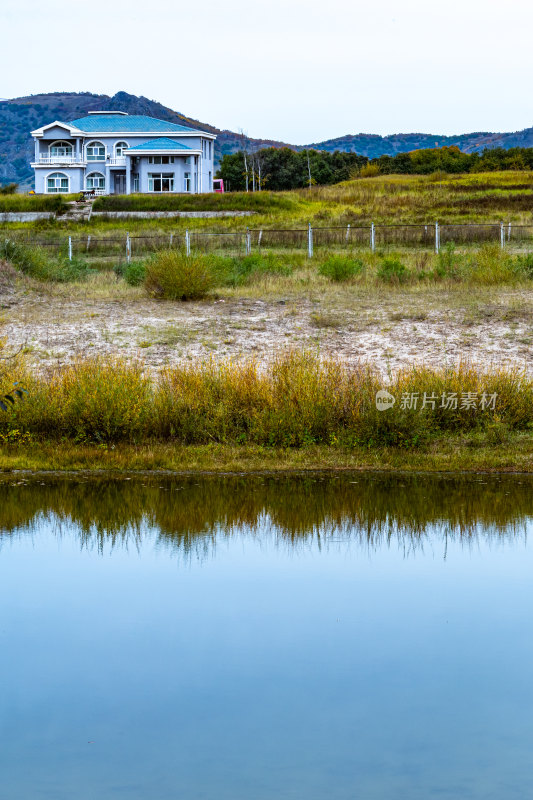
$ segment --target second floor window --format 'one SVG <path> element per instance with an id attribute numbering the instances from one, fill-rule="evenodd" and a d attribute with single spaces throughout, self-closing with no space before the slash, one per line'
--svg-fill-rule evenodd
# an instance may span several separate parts
<path id="1" fill-rule="evenodd" d="M 174 157 L 166 155 L 161 155 L 157 156 L 150 156 L 148 160 L 150 164 L 169 164 L 174 163 Z"/>
<path id="2" fill-rule="evenodd" d="M 51 145 L 50 149 L 50 153 L 51 157 L 72 157 L 73 153 L 73 149 L 72 145 L 68 142 L 63 141 L 59 141 Z"/>
<path id="3" fill-rule="evenodd" d="M 116 157 L 121 157 L 124 155 L 124 151 L 129 148 L 128 147 L 128 143 L 124 141 L 120 142 L 118 142 L 115 146 L 115 153 Z"/>
<path id="4" fill-rule="evenodd" d="M 87 145 L 86 152 L 87 161 L 104 161 L 106 154 L 105 146 L 100 142 L 92 142 Z"/>

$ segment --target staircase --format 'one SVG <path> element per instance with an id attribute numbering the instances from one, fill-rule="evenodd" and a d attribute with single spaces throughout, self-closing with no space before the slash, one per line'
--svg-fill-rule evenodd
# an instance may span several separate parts
<path id="1" fill-rule="evenodd" d="M 61 217 L 62 220 L 66 220 L 72 222 L 85 222 L 89 221 L 92 211 L 92 207 L 93 199 L 86 199 L 82 202 L 71 201 L 66 204 L 67 208 L 66 212 Z"/>

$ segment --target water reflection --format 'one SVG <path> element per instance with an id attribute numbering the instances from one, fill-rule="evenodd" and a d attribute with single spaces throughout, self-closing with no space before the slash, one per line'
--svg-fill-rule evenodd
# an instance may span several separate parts
<path id="1" fill-rule="evenodd" d="M 323 547 L 334 542 L 351 541 L 369 550 L 395 541 L 408 552 L 422 547 L 429 533 L 442 537 L 444 557 L 450 537 L 472 542 L 480 536 L 500 540 L 526 535 L 526 525 L 533 512 L 533 479 L 528 476 L 476 476 L 462 477 L 418 475 L 406 476 L 355 474 L 340 477 L 316 474 L 296 477 L 253 476 L 239 477 L 167 477 L 100 479 L 75 478 L 5 479 L 0 484 L 0 539 L 37 530 L 45 517 L 59 533 L 66 524 L 74 524 L 83 546 L 99 548 L 138 545 L 149 528 L 156 532 L 158 543 L 185 554 L 206 554 L 218 539 L 244 529 L 250 534 L 270 534 L 293 547 L 306 542 Z"/>

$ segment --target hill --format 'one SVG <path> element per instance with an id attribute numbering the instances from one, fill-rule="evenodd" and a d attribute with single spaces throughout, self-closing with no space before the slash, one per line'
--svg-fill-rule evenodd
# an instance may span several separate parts
<path id="1" fill-rule="evenodd" d="M 112 96 L 88 93 L 55 92 L 0 101 L 0 183 L 16 182 L 29 188 L 33 179 L 32 171 L 29 165 L 33 155 L 33 144 L 29 132 L 39 126 L 55 119 L 67 121 L 84 116 L 88 111 L 113 109 L 125 111 L 131 114 L 143 114 L 207 130 L 217 135 L 215 153 L 217 160 L 225 153 L 232 153 L 242 148 L 243 136 L 236 132 L 219 129 L 211 124 L 198 121 L 147 98 L 120 92 Z M 353 152 L 372 158 L 426 148 L 455 145 L 465 152 L 474 152 L 496 147 L 533 147 L 533 127 L 522 131 L 507 133 L 480 132 L 450 136 L 417 133 L 397 134 L 386 136 L 363 134 L 348 135 L 307 145 L 289 145 L 279 141 L 264 139 L 249 139 L 250 146 L 255 148 L 272 146 L 277 147 L 288 146 L 297 151 L 308 147 L 320 150 Z"/>

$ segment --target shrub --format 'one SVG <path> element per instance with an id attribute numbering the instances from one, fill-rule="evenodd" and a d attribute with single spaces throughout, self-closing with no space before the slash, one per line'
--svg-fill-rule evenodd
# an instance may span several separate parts
<path id="1" fill-rule="evenodd" d="M 56 282 L 67 282 L 85 280 L 92 271 L 83 259 L 74 259 L 70 261 L 65 258 L 50 259 L 42 249 L 29 247 L 9 239 L 5 239 L 0 245 L 0 257 L 4 258 L 23 273 L 37 280 Z"/>
<path id="2" fill-rule="evenodd" d="M 18 188 L 18 184 L 16 183 L 11 183 L 0 186 L 0 195 L 11 195 L 16 193 Z"/>
<path id="3" fill-rule="evenodd" d="M 496 244 L 490 244 L 482 247 L 474 254 L 470 257 L 469 266 L 469 277 L 472 282 L 480 284 L 491 285 L 501 284 L 511 282 L 519 277 L 516 267 L 516 262 Z"/>
<path id="4" fill-rule="evenodd" d="M 397 257 L 389 257 L 383 259 L 377 270 L 377 275 L 379 279 L 389 283 L 403 283 L 407 280 L 408 272 L 404 264 Z"/>
<path id="5" fill-rule="evenodd" d="M 140 261 L 133 261 L 122 266 L 121 272 L 123 279 L 131 286 L 140 286 L 146 280 L 146 266 L 144 262 Z"/>
<path id="6" fill-rule="evenodd" d="M 378 164 L 367 164 L 360 168 L 360 176 L 364 178 L 375 177 L 379 175 L 381 170 Z"/>
<path id="7" fill-rule="evenodd" d="M 459 271 L 460 257 L 456 256 L 455 247 L 454 243 L 449 243 L 442 249 L 441 249 L 437 257 L 437 264 L 434 270 L 434 276 L 443 279 L 457 279 L 459 276 Z"/>
<path id="8" fill-rule="evenodd" d="M 342 282 L 346 281 L 360 273 L 364 267 L 362 260 L 353 258 L 349 256 L 337 255 L 332 255 L 325 260 L 319 267 L 319 273 L 324 276 L 335 282 Z"/>
<path id="9" fill-rule="evenodd" d="M 517 273 L 522 275 L 529 279 L 533 279 L 533 253 L 528 253 L 524 255 L 518 255 L 515 260 L 516 270 Z"/>
<path id="10" fill-rule="evenodd" d="M 212 265 L 207 257 L 201 255 L 195 256 L 187 256 L 176 251 L 161 250 L 146 262 L 145 288 L 150 294 L 156 297 L 173 300 L 188 300 L 199 299 L 205 296 L 215 285 L 215 277 Z"/>

